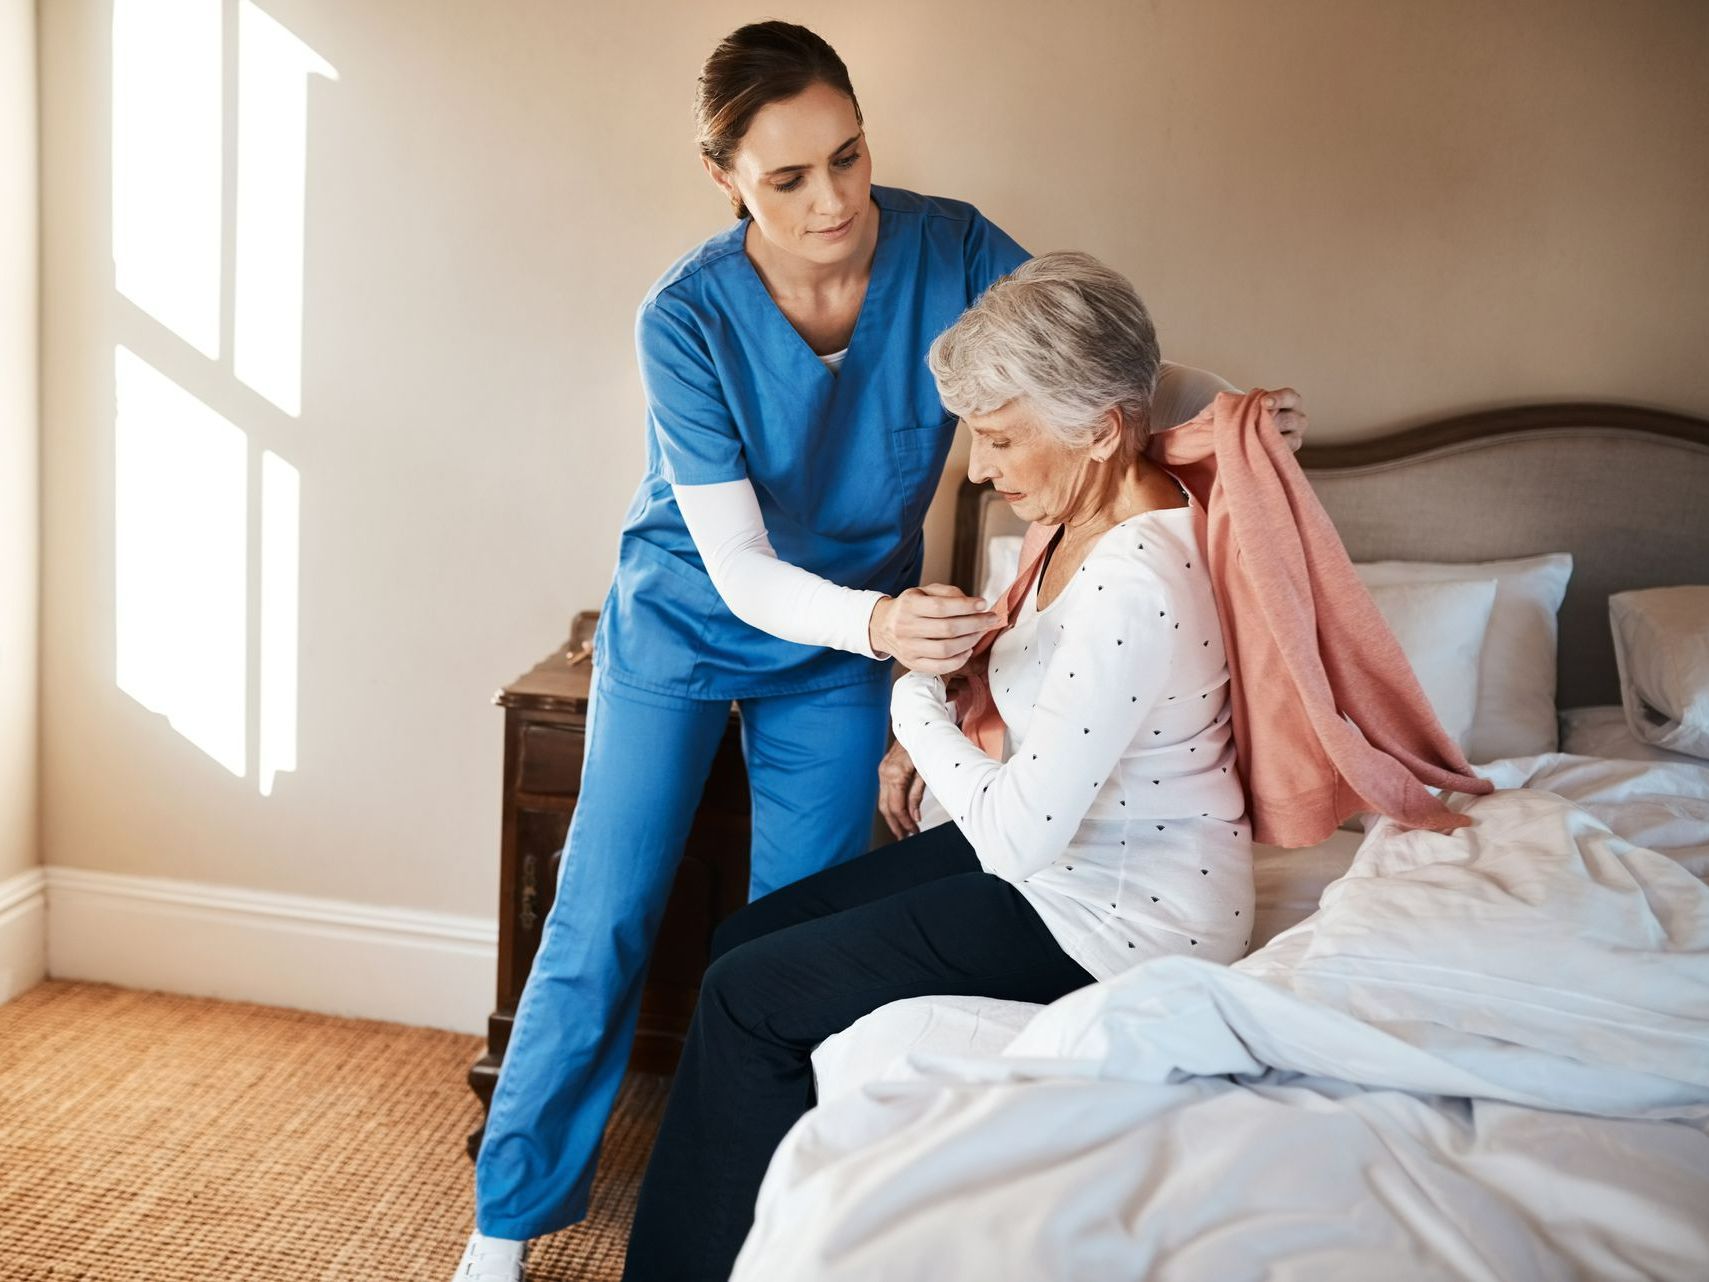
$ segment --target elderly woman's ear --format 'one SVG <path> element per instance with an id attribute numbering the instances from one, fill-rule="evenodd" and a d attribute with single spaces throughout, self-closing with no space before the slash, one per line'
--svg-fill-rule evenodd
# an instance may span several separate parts
<path id="1" fill-rule="evenodd" d="M 1089 450 L 1089 457 L 1099 464 L 1107 462 L 1119 451 L 1123 435 L 1124 423 L 1120 409 L 1113 407 L 1105 411 L 1102 425 Z"/>

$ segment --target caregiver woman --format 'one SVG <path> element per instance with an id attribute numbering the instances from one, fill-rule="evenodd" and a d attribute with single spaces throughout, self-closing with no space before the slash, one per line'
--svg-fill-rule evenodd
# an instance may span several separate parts
<path id="1" fill-rule="evenodd" d="M 625 518 L 616 575 L 601 615 L 580 796 L 566 844 L 556 895 L 515 1020 L 476 1163 L 476 1228 L 456 1277 L 518 1279 L 526 1241 L 584 1217 L 601 1137 L 629 1053 L 647 958 L 696 805 L 734 700 L 739 702 L 752 801 L 751 899 L 863 853 L 869 844 L 890 693 L 888 657 L 922 672 L 955 670 L 995 616 L 954 588 L 919 587 L 923 522 L 954 435 L 924 358 L 930 344 L 991 283 L 1029 255 L 969 205 L 870 185 L 871 161 L 847 68 L 824 41 L 800 26 L 768 21 L 733 32 L 704 64 L 697 105 L 702 160 L 739 219 L 670 267 L 641 304 L 636 337 L 648 409 L 646 474 Z"/>

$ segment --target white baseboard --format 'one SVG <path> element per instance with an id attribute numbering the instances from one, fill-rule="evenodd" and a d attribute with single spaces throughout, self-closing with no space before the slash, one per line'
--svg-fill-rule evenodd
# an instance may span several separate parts
<path id="1" fill-rule="evenodd" d="M 497 927 L 493 920 L 255 891 L 181 881 L 51 866 L 46 868 L 46 973 L 54 978 L 106 982 L 128 987 L 252 1002 L 351 1017 L 370 1018 L 471 1033 L 484 1033 L 495 990 Z"/>
<path id="2" fill-rule="evenodd" d="M 46 903 L 44 870 L 37 866 L 0 882 L 0 1003 L 4 1003 L 40 982 L 46 975 Z"/>

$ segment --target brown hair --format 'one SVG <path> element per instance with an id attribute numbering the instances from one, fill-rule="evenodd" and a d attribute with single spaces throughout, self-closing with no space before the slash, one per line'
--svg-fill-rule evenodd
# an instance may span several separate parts
<path id="1" fill-rule="evenodd" d="M 695 109 L 700 153 L 726 172 L 756 113 L 766 105 L 791 98 L 820 82 L 846 95 L 854 106 L 857 121 L 864 122 L 844 62 L 827 42 L 804 26 L 773 20 L 743 26 L 726 37 L 705 61 L 698 82 Z M 748 211 L 739 196 L 731 195 L 737 218 L 748 217 Z"/>

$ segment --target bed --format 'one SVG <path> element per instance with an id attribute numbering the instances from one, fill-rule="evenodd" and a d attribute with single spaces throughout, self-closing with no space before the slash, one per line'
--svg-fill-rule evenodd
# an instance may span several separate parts
<path id="1" fill-rule="evenodd" d="M 1514 1279 L 1709 1278 L 1709 760 L 1644 748 L 1627 729 L 1608 611 L 1612 592 L 1709 582 L 1709 422 L 1621 405 L 1536 405 L 1458 417 L 1356 445 L 1308 448 L 1299 458 L 1356 563 L 1488 563 L 1568 553 L 1546 734 L 1485 738 L 1538 750 L 1472 759 L 1497 792 L 1445 798 L 1477 822 L 1451 837 L 1359 824 L 1306 851 L 1257 850 L 1259 916 L 1249 956 L 1229 968 L 1167 957 L 1044 1006 L 966 998 L 923 998 L 882 1007 L 814 1052 L 818 1100 L 773 1156 L 735 1280 L 1002 1279 Z M 971 590 L 1000 575 L 1013 517 L 981 487 L 965 487 L 957 510 L 955 578 Z"/>

